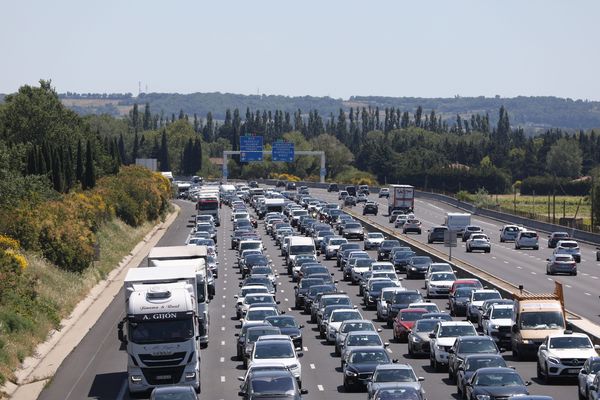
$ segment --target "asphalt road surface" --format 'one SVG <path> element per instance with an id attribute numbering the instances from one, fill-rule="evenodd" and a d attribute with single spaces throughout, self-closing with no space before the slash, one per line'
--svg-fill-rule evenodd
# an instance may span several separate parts
<path id="1" fill-rule="evenodd" d="M 84 399 L 119 400 L 128 398 L 126 387 L 126 355 L 117 339 L 116 324 L 123 316 L 123 299 L 119 294 L 77 348 L 68 356 L 50 383 L 38 398 L 46 400 L 62 399 L 67 400 Z M 236 399 L 239 385 L 237 378 L 245 373 L 240 362 L 236 360 L 235 334 L 239 329 L 239 322 L 235 319 L 234 296 L 239 290 L 240 275 L 235 267 L 236 253 L 228 247 L 231 228 L 228 207 L 222 207 L 222 225 L 219 229 L 219 278 L 216 285 L 216 295 L 210 305 L 210 342 L 208 347 L 202 350 L 202 363 L 201 370 L 202 392 L 198 398 L 219 400 Z M 279 272 L 277 299 L 281 301 L 280 308 L 293 315 L 304 325 L 304 355 L 301 359 L 303 387 L 310 391 L 303 399 L 366 399 L 366 392 L 343 393 L 340 359 L 334 356 L 334 348 L 320 339 L 315 325 L 310 323 L 308 316 L 292 308 L 294 304 L 294 284 L 286 273 L 280 253 L 270 238 L 265 235 L 264 240 L 268 253 Z M 392 342 L 390 348 L 391 356 L 412 365 L 417 375 L 425 377 L 424 386 L 429 400 L 456 399 L 456 387 L 448 383 L 446 372 L 435 373 L 429 367 L 429 359 L 410 359 L 406 357 L 406 344 L 393 343 L 391 329 L 386 328 L 384 323 L 376 322 L 383 329 L 381 335 L 384 341 Z M 573 380 L 552 385 L 545 385 L 535 379 L 535 361 L 517 362 L 507 351 L 504 355 L 510 365 L 514 366 L 524 379 L 534 381 L 529 391 L 533 394 L 552 394 L 556 400 L 576 398 L 576 386 Z M 168 230 L 158 245 L 180 245 L 184 243 L 190 229 L 186 224 L 195 211 L 191 202 L 177 201 L 182 210 L 177 220 Z M 338 286 L 349 294 L 365 318 L 375 320 L 375 311 L 363 309 L 357 287 L 341 280 L 341 272 L 335 268 L 335 261 L 326 261 L 322 257 L 322 262 L 329 267 L 339 281 Z M 419 201 L 417 205 L 417 216 L 434 224 L 440 222 L 429 208 Z M 423 280 L 404 280 L 403 286 L 422 290 Z M 446 300 L 434 300 L 442 310 L 446 307 Z M 264 234 L 264 228 L 260 222 L 258 231 Z M 500 258 L 494 248 L 491 255 Z M 477 256 L 492 258 L 488 253 Z M 524 275 L 534 282 L 535 277 Z M 327 198 L 320 191 L 318 197 Z"/>

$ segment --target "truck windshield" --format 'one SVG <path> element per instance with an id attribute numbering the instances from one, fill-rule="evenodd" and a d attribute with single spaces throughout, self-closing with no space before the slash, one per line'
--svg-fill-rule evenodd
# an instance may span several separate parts
<path id="1" fill-rule="evenodd" d="M 201 211 L 218 210 L 219 202 L 215 199 L 212 199 L 208 200 L 199 200 L 197 204 L 197 209 Z"/>
<path id="2" fill-rule="evenodd" d="M 140 344 L 175 342 L 181 342 L 191 339 L 194 335 L 193 318 L 187 318 L 189 319 L 169 320 L 138 322 L 129 322 L 129 329 L 130 339 L 133 343 Z"/>
<path id="3" fill-rule="evenodd" d="M 537 330 L 552 329 L 565 328 L 564 319 L 562 313 L 559 311 L 548 311 L 546 312 L 526 312 L 521 314 L 521 329 L 532 329 Z"/>
<path id="4" fill-rule="evenodd" d="M 299 245 L 295 246 L 290 247 L 290 255 L 313 253 L 315 251 L 315 247 L 311 245 Z"/>

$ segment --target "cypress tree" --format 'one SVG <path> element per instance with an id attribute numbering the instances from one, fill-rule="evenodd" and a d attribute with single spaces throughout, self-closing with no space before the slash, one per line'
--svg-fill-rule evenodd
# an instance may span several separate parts
<path id="1" fill-rule="evenodd" d="M 42 175 L 46 174 L 47 170 L 45 159 L 43 155 L 42 148 L 38 146 L 37 151 L 37 155 L 38 174 Z"/>
<path id="2" fill-rule="evenodd" d="M 53 163 L 52 161 L 52 180 L 54 189 L 58 192 L 63 192 L 64 189 L 63 182 L 62 166 L 60 153 L 58 149 L 57 149 L 52 152 Z"/>
<path id="3" fill-rule="evenodd" d="M 164 172 L 171 171 L 171 168 L 169 158 L 169 154 L 166 130 L 163 130 L 161 140 L 159 163 L 160 163 L 160 170 Z"/>
<path id="4" fill-rule="evenodd" d="M 138 157 L 139 147 L 139 141 L 137 132 L 136 131 L 134 138 L 133 148 L 132 153 L 132 163 L 135 163 L 136 159 L 140 157 Z"/>
<path id="5" fill-rule="evenodd" d="M 152 118 L 150 110 L 150 107 L 148 102 L 146 102 L 145 105 L 143 119 L 143 130 L 147 130 L 151 129 Z M 137 129 L 136 132 L 137 134 Z"/>
<path id="6" fill-rule="evenodd" d="M 124 141 L 123 136 L 124 135 L 120 134 L 118 142 L 118 149 L 119 153 L 120 163 L 124 165 L 127 165 L 128 163 L 126 155 Z"/>
<path id="7" fill-rule="evenodd" d="M 64 165 L 65 187 L 65 191 L 68 192 L 73 186 L 74 182 L 72 162 L 73 158 L 72 149 L 70 145 L 69 145 L 64 158 L 64 162 L 63 167 Z"/>
<path id="8" fill-rule="evenodd" d="M 87 139 L 86 146 L 86 151 L 85 172 L 83 186 L 84 189 L 92 189 L 95 185 L 96 175 L 93 156 L 92 151 L 91 142 Z"/>
<path id="9" fill-rule="evenodd" d="M 80 138 L 78 141 L 77 153 L 76 164 L 76 173 L 75 177 L 78 182 L 83 183 L 84 166 L 83 165 L 83 156 L 82 143 Z"/>
<path id="10" fill-rule="evenodd" d="M 193 168 L 193 173 L 197 173 L 202 167 L 202 144 L 200 140 L 196 139 L 194 143 L 193 150 L 194 159 Z"/>
<path id="11" fill-rule="evenodd" d="M 138 105 L 139 104 L 135 103 L 133 108 L 131 117 L 132 121 L 132 125 L 133 127 L 135 132 L 137 132 L 139 127 L 138 125 L 139 121 L 139 116 Z"/>

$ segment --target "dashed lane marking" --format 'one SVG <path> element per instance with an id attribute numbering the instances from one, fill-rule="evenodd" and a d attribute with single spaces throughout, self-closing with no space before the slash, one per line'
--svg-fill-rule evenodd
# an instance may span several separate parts
<path id="1" fill-rule="evenodd" d="M 224 357 L 220 357 L 220 362 L 223 363 L 224 363 L 225 359 Z"/>
<path id="2" fill-rule="evenodd" d="M 571 288 L 572 286 L 567 284 L 565 285 L 567 288 Z"/>
<path id="3" fill-rule="evenodd" d="M 585 292 L 585 295 L 590 296 L 591 296 L 591 294 L 587 292 Z"/>
<path id="4" fill-rule="evenodd" d="M 221 326 L 221 331 L 225 331 L 226 329 L 226 328 L 224 325 L 222 328 Z"/>
<path id="5" fill-rule="evenodd" d="M 304 350 L 305 352 L 309 350 L 308 349 L 305 345 L 303 348 L 303 352 Z"/>
<path id="6" fill-rule="evenodd" d="M 224 346 L 225 346 L 225 341 L 221 341 L 221 345 Z"/>
<path id="7" fill-rule="evenodd" d="M 225 304 L 222 304 L 222 308 L 225 308 Z"/>
<path id="8" fill-rule="evenodd" d="M 225 376 L 221 376 L 220 379 L 223 384 L 226 380 Z"/>
<path id="9" fill-rule="evenodd" d="M 284 298 L 284 301 L 288 302 L 289 301 L 288 298 Z"/>
<path id="10" fill-rule="evenodd" d="M 316 368 L 315 365 L 316 364 L 310 364 L 310 368 L 314 370 Z"/>
<path id="11" fill-rule="evenodd" d="M 324 391 L 324 387 L 321 385 L 317 385 L 318 390 L 320 391 Z"/>
<path id="12" fill-rule="evenodd" d="M 226 317 L 223 313 L 222 318 L 223 319 L 227 318 Z"/>
<path id="13" fill-rule="evenodd" d="M 508 261 L 504 261 L 505 264 L 509 264 L 509 262 Z"/>
<path id="14" fill-rule="evenodd" d="M 517 266 L 517 269 L 522 269 L 522 267 L 521 266 Z"/>
<path id="15" fill-rule="evenodd" d="M 533 271 L 531 271 L 532 276 L 533 275 L 536 275 L 537 273 Z"/>

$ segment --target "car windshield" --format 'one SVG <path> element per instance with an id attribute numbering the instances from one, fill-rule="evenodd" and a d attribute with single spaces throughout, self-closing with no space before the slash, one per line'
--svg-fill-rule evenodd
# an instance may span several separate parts
<path id="1" fill-rule="evenodd" d="M 401 321 L 415 321 L 419 320 L 422 316 L 423 314 L 427 313 L 426 311 L 420 312 L 416 312 L 413 311 L 409 312 L 402 312 L 401 315 Z"/>
<path id="2" fill-rule="evenodd" d="M 413 370 L 409 368 L 398 368 L 396 369 L 385 369 L 376 371 L 373 377 L 373 382 L 414 382 L 417 380 Z"/>
<path id="3" fill-rule="evenodd" d="M 570 256 L 557 256 L 556 258 L 555 256 L 555 261 L 562 262 L 566 262 L 573 261 L 573 258 Z"/>
<path id="4" fill-rule="evenodd" d="M 491 299 L 497 299 L 501 298 L 501 295 L 497 292 L 476 292 L 474 293 L 473 294 L 473 301 L 483 301 Z"/>
<path id="5" fill-rule="evenodd" d="M 250 295 L 245 296 L 245 303 L 247 304 L 268 303 L 275 303 L 273 296 L 269 295 L 259 295 L 254 294 Z"/>
<path id="6" fill-rule="evenodd" d="M 353 353 L 350 358 L 350 363 L 355 364 L 369 364 L 376 363 L 374 364 L 385 363 L 389 363 L 389 358 L 384 350 L 379 351 L 358 351 Z"/>
<path id="7" fill-rule="evenodd" d="M 360 228 L 361 226 L 361 224 L 359 223 L 350 222 L 345 224 L 345 229 L 351 229 Z"/>
<path id="8" fill-rule="evenodd" d="M 371 291 L 379 291 L 383 288 L 395 286 L 395 285 L 392 281 L 388 280 L 382 280 L 384 281 L 380 281 L 374 282 L 371 286 Z"/>
<path id="9" fill-rule="evenodd" d="M 438 337 L 455 337 L 473 335 L 477 335 L 475 328 L 471 325 L 447 325 L 441 327 Z"/>
<path id="10" fill-rule="evenodd" d="M 271 268 L 265 267 L 253 267 L 251 271 L 252 274 L 256 274 L 267 275 L 273 274 L 273 272 Z"/>
<path id="11" fill-rule="evenodd" d="M 373 262 L 373 260 L 368 258 L 358 258 L 356 262 L 356 267 L 361 268 L 370 267 L 370 266 Z"/>
<path id="12" fill-rule="evenodd" d="M 397 304 L 408 304 L 418 302 L 422 300 L 421 294 L 417 293 L 407 293 L 397 292 L 394 297 L 393 302 Z"/>
<path id="13" fill-rule="evenodd" d="M 598 374 L 600 371 L 600 360 L 590 361 L 590 373 L 594 374 Z"/>
<path id="14" fill-rule="evenodd" d="M 194 321 L 190 318 L 185 319 L 152 321 L 142 322 L 129 322 L 129 328 L 130 338 L 133 343 L 140 344 L 145 344 L 167 342 L 181 342 L 192 338 L 194 334 Z"/>
<path id="15" fill-rule="evenodd" d="M 329 241 L 329 245 L 335 246 L 340 245 L 347 242 L 346 241 L 345 239 L 332 239 Z"/>
<path id="16" fill-rule="evenodd" d="M 383 239 L 384 237 L 384 235 L 380 233 L 368 233 L 367 236 L 370 239 Z"/>
<path id="17" fill-rule="evenodd" d="M 504 230 L 509 233 L 514 233 L 519 231 L 519 228 L 517 227 L 506 227 Z"/>
<path id="18" fill-rule="evenodd" d="M 352 304 L 350 298 L 343 296 L 339 297 L 326 297 L 321 299 L 321 306 L 338 305 L 348 305 Z"/>
<path id="19" fill-rule="evenodd" d="M 440 264 L 436 265 L 431 265 L 429 270 L 431 273 L 436 272 L 448 272 L 452 271 L 452 267 L 450 265 L 446 264 L 438 265 Z"/>
<path id="20" fill-rule="evenodd" d="M 493 340 L 481 339 L 475 340 L 469 340 L 461 341 L 459 347 L 458 351 L 462 353 L 496 353 L 497 349 L 495 344 Z"/>
<path id="21" fill-rule="evenodd" d="M 272 286 L 272 284 L 270 280 L 266 277 L 250 277 L 244 282 L 248 285 L 252 284 L 253 285 L 262 285 L 266 287 Z"/>
<path id="22" fill-rule="evenodd" d="M 274 326 L 281 328 L 290 327 L 298 327 L 298 325 L 296 321 L 293 317 L 271 317 L 267 319 L 267 322 Z"/>
<path id="23" fill-rule="evenodd" d="M 415 253 L 412 251 L 399 251 L 395 253 L 394 254 L 394 259 L 398 260 L 405 259 L 413 257 L 416 253 Z"/>
<path id="24" fill-rule="evenodd" d="M 381 339 L 380 339 L 379 335 L 375 334 L 369 334 L 361 335 L 350 335 L 346 342 L 347 346 L 378 346 L 382 345 Z"/>
<path id="25" fill-rule="evenodd" d="M 517 373 L 513 372 L 509 372 L 505 373 L 491 373 L 479 374 L 474 381 L 473 386 L 523 386 L 524 384 L 521 378 Z"/>
<path id="26" fill-rule="evenodd" d="M 291 396 L 295 394 L 296 390 L 294 384 L 294 377 L 290 375 L 291 376 L 283 376 L 252 378 L 251 383 L 253 397 L 286 396 Z"/>
<path id="27" fill-rule="evenodd" d="M 393 299 L 394 297 L 395 292 L 393 291 L 384 291 L 381 296 L 384 301 L 389 301 Z"/>
<path id="28" fill-rule="evenodd" d="M 432 261 L 430 257 L 426 256 L 416 256 L 411 259 L 411 263 L 414 265 L 419 265 L 428 264 Z"/>
<path id="29" fill-rule="evenodd" d="M 476 289 L 473 288 L 463 287 L 456 290 L 454 294 L 455 297 L 470 297 L 472 292 Z"/>
<path id="30" fill-rule="evenodd" d="M 324 283 L 322 279 L 314 278 L 304 278 L 306 279 L 302 279 L 300 283 L 300 288 L 306 289 L 304 288 L 309 288 L 314 285 L 320 284 Z"/>
<path id="31" fill-rule="evenodd" d="M 311 245 L 295 245 L 297 246 L 292 246 L 290 249 L 290 254 L 293 255 L 305 253 L 311 253 L 315 251 L 315 247 Z"/>
<path id="32" fill-rule="evenodd" d="M 279 329 L 267 328 L 260 328 L 258 329 L 249 329 L 246 334 L 247 342 L 251 343 L 256 341 L 260 336 L 267 335 L 276 334 L 280 334 L 280 333 Z"/>
<path id="33" fill-rule="evenodd" d="M 275 309 L 267 309 L 263 310 L 249 310 L 247 314 L 246 319 L 249 321 L 262 321 L 267 317 L 277 315 L 277 313 Z"/>
<path id="34" fill-rule="evenodd" d="M 437 274 L 432 274 L 430 280 L 433 281 L 451 281 L 456 280 L 456 276 L 452 273 L 435 273 Z"/>
<path id="35" fill-rule="evenodd" d="M 267 293 L 267 289 L 264 287 L 258 287 L 256 288 L 250 288 L 242 289 L 241 296 L 242 297 L 244 297 L 250 294 L 257 293 Z"/>
<path id="36" fill-rule="evenodd" d="M 466 362 L 465 371 L 475 371 L 481 368 L 490 367 L 506 367 L 506 363 L 502 357 L 498 357 L 482 358 L 478 357 L 476 358 L 470 359 Z"/>
<path id="37" fill-rule="evenodd" d="M 417 332 L 432 332 L 435 327 L 439 321 L 435 319 L 425 319 L 423 320 L 419 320 L 417 321 L 413 330 Z"/>
<path id="38" fill-rule="evenodd" d="M 294 353 L 293 348 L 291 343 L 287 341 L 282 340 L 280 341 L 268 341 L 264 342 L 260 341 L 256 343 L 255 347 L 254 358 L 258 359 L 291 358 L 294 357 Z"/>
<path id="39" fill-rule="evenodd" d="M 339 322 L 352 319 L 358 319 L 362 317 L 358 311 L 351 310 L 349 311 L 340 311 L 336 312 L 331 315 L 331 321 L 334 322 Z"/>
<path id="40" fill-rule="evenodd" d="M 382 248 L 385 248 L 390 249 L 396 246 L 400 246 L 400 242 L 397 240 L 384 240 L 381 245 Z"/>
<path id="41" fill-rule="evenodd" d="M 491 318 L 494 319 L 508 319 L 512 317 L 512 308 L 494 308 L 492 311 Z"/>
<path id="42" fill-rule="evenodd" d="M 526 312 L 521 314 L 521 329 L 533 329 L 537 330 L 552 329 L 562 327 L 564 327 L 564 319 L 562 313 L 559 311 L 549 311 L 543 312 Z"/>
<path id="43" fill-rule="evenodd" d="M 583 349 L 592 348 L 592 344 L 588 337 L 572 336 L 565 336 L 563 337 L 550 338 L 549 348 L 554 349 L 573 349 L 571 348 Z"/>
<path id="44" fill-rule="evenodd" d="M 522 234 L 521 232 L 521 237 L 524 238 L 537 238 L 537 233 L 531 232 L 523 232 Z"/>
<path id="45" fill-rule="evenodd" d="M 346 333 L 354 331 L 375 331 L 374 326 L 369 322 L 355 322 L 353 323 L 346 323 L 341 330 L 341 332 Z"/>

